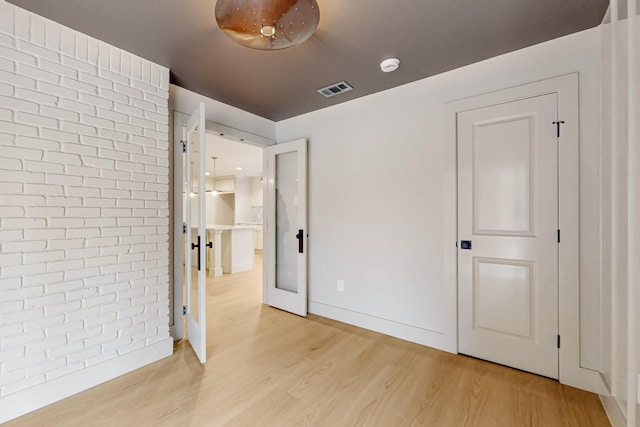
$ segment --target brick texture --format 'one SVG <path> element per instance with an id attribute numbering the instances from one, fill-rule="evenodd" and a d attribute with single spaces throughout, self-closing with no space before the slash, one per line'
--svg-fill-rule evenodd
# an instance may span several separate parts
<path id="1" fill-rule="evenodd" d="M 168 73 L 167 69 L 21 9 L 0 0 L 0 398 L 145 347 L 169 337 L 168 319 L 168 175 Z"/>

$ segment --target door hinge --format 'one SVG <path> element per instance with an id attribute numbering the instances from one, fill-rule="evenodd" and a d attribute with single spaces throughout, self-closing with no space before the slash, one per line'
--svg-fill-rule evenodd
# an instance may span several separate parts
<path id="1" fill-rule="evenodd" d="M 561 338 L 560 335 L 557 335 L 557 348 L 560 349 L 560 344 L 561 340 L 560 342 Z"/>
<path id="2" fill-rule="evenodd" d="M 188 224 L 184 223 L 183 224 L 182 230 L 183 234 L 186 234 L 187 229 L 187 225 Z"/>
<path id="3" fill-rule="evenodd" d="M 185 153 L 186 153 L 187 149 L 187 142 L 185 141 L 181 141 L 182 145 L 182 152 Z"/>
<path id="4" fill-rule="evenodd" d="M 183 315 L 186 315 L 187 313 L 187 307 L 185 306 L 183 306 Z"/>
<path id="5" fill-rule="evenodd" d="M 566 122 L 564 121 L 554 121 L 553 124 L 556 125 L 557 129 L 557 136 L 559 139 L 560 135 L 560 130 L 561 124 L 563 124 Z"/>
<path id="6" fill-rule="evenodd" d="M 559 228 L 557 231 L 557 242 L 560 243 L 561 239 L 561 235 L 560 230 Z"/>

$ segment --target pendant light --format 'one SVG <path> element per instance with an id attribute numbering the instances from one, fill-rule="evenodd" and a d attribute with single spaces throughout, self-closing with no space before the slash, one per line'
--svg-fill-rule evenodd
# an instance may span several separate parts
<path id="1" fill-rule="evenodd" d="M 213 160 L 213 171 L 210 175 L 210 178 L 213 184 L 213 186 L 211 190 L 207 190 L 204 192 L 215 194 L 213 195 L 220 193 L 216 190 L 215 185 L 216 163 L 217 157 L 214 156 L 210 158 Z"/>
<path id="2" fill-rule="evenodd" d="M 302 43 L 310 37 L 318 26 L 320 14 L 316 0 L 218 0 L 215 9 L 215 14 L 218 25 L 231 39 L 247 47 L 262 50 L 276 50 L 288 48 Z"/>

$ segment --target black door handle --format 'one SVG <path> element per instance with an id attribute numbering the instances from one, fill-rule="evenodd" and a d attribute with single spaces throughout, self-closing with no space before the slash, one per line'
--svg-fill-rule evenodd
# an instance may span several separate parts
<path id="1" fill-rule="evenodd" d="M 472 241 L 468 240 L 462 240 L 460 245 L 461 249 L 467 250 L 471 250 L 472 248 Z"/>
<path id="2" fill-rule="evenodd" d="M 206 248 L 207 247 L 211 249 L 213 248 L 213 242 L 210 242 L 206 244 Z"/>
<path id="3" fill-rule="evenodd" d="M 301 229 L 299 229 L 298 233 L 296 236 L 296 237 L 298 240 L 298 249 L 299 253 L 303 253 L 304 249 L 304 231 Z"/>
<path id="4" fill-rule="evenodd" d="M 201 237 L 199 236 L 197 236 L 197 244 L 193 243 L 191 245 L 191 249 L 193 250 L 197 248 L 198 249 L 197 256 L 197 266 L 199 272 L 201 269 L 201 263 L 200 254 L 201 244 L 200 246 Z"/>

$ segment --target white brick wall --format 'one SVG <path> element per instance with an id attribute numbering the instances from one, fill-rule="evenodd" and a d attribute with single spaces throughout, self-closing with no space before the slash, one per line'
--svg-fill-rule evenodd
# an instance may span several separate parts
<path id="1" fill-rule="evenodd" d="M 168 70 L 162 67 L 23 10 L 0 0 L 0 398 L 133 352 L 169 338 L 168 291 Z"/>

